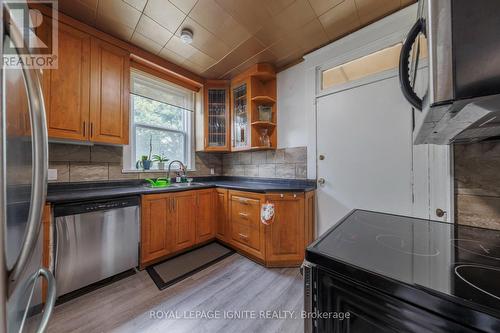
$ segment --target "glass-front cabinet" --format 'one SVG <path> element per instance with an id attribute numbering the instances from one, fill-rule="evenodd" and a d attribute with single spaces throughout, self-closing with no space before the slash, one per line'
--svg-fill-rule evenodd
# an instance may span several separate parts
<path id="1" fill-rule="evenodd" d="M 204 147 L 205 151 L 230 151 L 231 147 L 230 142 L 230 131 L 229 108 L 229 87 L 227 81 L 217 81 L 213 80 L 208 82 L 205 86 L 205 130 Z"/>
<path id="2" fill-rule="evenodd" d="M 232 132 L 233 150 L 239 150 L 249 148 L 249 123 L 248 97 L 248 85 L 245 81 L 232 86 L 232 125 Z"/>

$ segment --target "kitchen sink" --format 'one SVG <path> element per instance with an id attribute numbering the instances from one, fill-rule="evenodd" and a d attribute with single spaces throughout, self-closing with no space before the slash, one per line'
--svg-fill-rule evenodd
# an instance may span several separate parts
<path id="1" fill-rule="evenodd" d="M 191 183 L 172 183 L 167 187 L 186 187 L 201 186 L 206 185 L 203 183 L 193 182 Z"/>

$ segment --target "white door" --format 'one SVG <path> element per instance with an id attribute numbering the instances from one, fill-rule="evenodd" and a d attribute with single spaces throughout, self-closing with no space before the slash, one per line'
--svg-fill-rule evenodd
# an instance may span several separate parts
<path id="1" fill-rule="evenodd" d="M 444 159 L 440 152 L 447 149 L 432 149 L 428 146 L 412 146 L 412 114 L 408 103 L 401 94 L 398 78 L 394 76 L 317 98 L 317 125 L 318 179 L 324 179 L 326 183 L 318 186 L 318 214 L 317 235 L 321 234 L 336 223 L 351 210 L 357 208 L 433 219 L 431 212 L 431 192 L 440 192 L 433 196 L 446 196 L 434 202 L 450 202 L 447 190 L 436 191 L 431 189 L 429 179 L 433 177 L 441 179 L 449 178 L 449 167 L 436 170 L 429 168 L 436 159 Z M 434 172 L 440 172 L 443 177 L 435 177 Z M 442 210 L 449 210 L 447 205 Z"/>

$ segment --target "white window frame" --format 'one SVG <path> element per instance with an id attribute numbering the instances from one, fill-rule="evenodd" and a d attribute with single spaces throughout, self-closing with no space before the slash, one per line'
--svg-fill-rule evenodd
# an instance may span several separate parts
<path id="1" fill-rule="evenodd" d="M 184 119 L 184 127 L 187 131 L 178 130 L 167 127 L 153 125 L 135 122 L 134 105 L 133 101 L 134 93 L 130 92 L 129 125 L 130 140 L 129 145 L 125 146 L 123 150 L 123 172 L 163 172 L 167 171 L 154 168 L 147 170 L 137 169 L 135 166 L 137 161 L 135 161 L 136 151 L 136 131 L 137 127 L 145 128 L 175 133 L 179 133 L 184 135 L 184 162 L 188 171 L 195 171 L 195 129 L 194 125 L 195 119 L 195 110 L 190 111 L 186 111 L 186 115 Z M 133 78 L 133 72 L 156 81 L 160 84 L 166 85 L 171 89 L 183 94 L 192 93 L 193 108 L 196 104 L 196 94 L 184 88 L 167 81 L 144 72 L 132 69 L 131 81 Z M 172 171 L 180 170 L 177 163 L 172 166 Z M 145 96 L 136 95 L 145 98 L 150 98 Z M 157 102 L 167 104 L 161 101 Z"/>

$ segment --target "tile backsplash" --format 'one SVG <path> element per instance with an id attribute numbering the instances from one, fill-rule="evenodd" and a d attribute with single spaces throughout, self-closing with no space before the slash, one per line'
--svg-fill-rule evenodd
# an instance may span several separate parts
<path id="1" fill-rule="evenodd" d="M 307 147 L 295 147 L 293 148 L 287 148 L 270 151 L 262 151 L 246 152 L 230 153 L 224 154 L 222 158 L 223 168 L 223 175 L 230 176 L 262 177 L 267 178 L 307 179 Z"/>
<path id="2" fill-rule="evenodd" d="M 56 182 L 71 182 L 94 181 L 119 180 L 165 177 L 166 172 L 122 172 L 123 167 L 122 164 L 123 148 L 118 146 L 94 145 L 92 146 L 56 143 L 49 143 L 49 168 L 56 169 L 58 174 Z M 196 171 L 187 173 L 191 176 L 209 176 L 211 167 L 215 170 L 215 175 L 222 175 L 222 159 L 221 154 L 200 153 L 195 153 L 196 163 Z"/>
<path id="3" fill-rule="evenodd" d="M 454 157 L 455 163 L 454 167 L 455 185 L 455 216 L 458 223 L 463 224 L 495 229 L 500 229 L 500 141 L 496 141 L 454 146 Z"/>
<path id="4" fill-rule="evenodd" d="M 242 176 L 272 178 L 307 179 L 307 147 L 298 147 L 267 151 L 243 152 L 222 154 L 197 152 L 195 156 L 196 170 L 187 174 L 191 176 L 211 176 L 210 169 L 214 169 L 216 175 Z M 165 172 L 123 172 L 122 160 L 123 148 L 118 146 L 96 145 L 80 145 L 57 143 L 49 143 L 49 168 L 57 170 L 57 182 L 73 182 L 118 180 L 152 178 L 165 176 Z"/>

